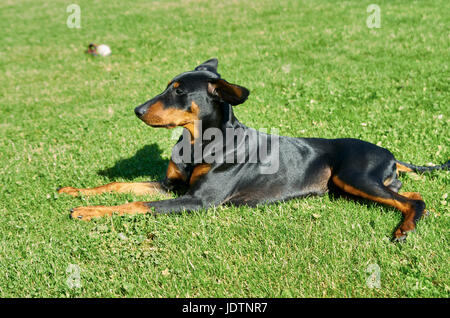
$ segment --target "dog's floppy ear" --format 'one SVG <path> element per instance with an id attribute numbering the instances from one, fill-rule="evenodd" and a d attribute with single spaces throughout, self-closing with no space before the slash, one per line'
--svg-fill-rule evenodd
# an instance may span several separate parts
<path id="1" fill-rule="evenodd" d="M 208 93 L 215 97 L 217 97 L 228 103 L 232 105 L 237 105 L 241 104 L 246 101 L 250 93 L 249 90 L 244 87 L 234 84 L 229 83 L 222 79 L 213 79 L 208 82 Z"/>
<path id="2" fill-rule="evenodd" d="M 206 61 L 195 68 L 195 71 L 209 71 L 217 74 L 218 60 L 215 58 L 213 58 Z"/>

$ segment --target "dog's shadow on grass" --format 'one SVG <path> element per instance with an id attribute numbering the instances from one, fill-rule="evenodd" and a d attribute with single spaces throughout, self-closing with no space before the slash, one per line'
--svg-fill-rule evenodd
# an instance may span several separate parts
<path id="1" fill-rule="evenodd" d="M 128 180 L 132 180 L 138 177 L 146 177 L 152 180 L 159 180 L 163 178 L 168 164 L 168 160 L 162 158 L 161 155 L 162 151 L 156 143 L 144 146 L 143 148 L 137 151 L 135 155 L 129 158 L 119 160 L 114 166 L 97 172 L 100 175 L 105 176 L 113 180 L 120 178 Z"/>

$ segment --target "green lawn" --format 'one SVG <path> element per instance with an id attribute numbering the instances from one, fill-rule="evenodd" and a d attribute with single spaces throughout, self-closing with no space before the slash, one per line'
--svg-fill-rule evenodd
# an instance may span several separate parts
<path id="1" fill-rule="evenodd" d="M 366 25 L 368 1 L 173 1 L 75 1 L 81 6 L 81 29 L 68 29 L 66 7 L 74 1 L 3 0 L 0 5 L 0 297 L 450 297 L 449 207 L 450 175 L 448 171 L 402 176 L 405 191 L 419 191 L 431 212 L 404 244 L 390 243 L 391 234 L 402 218 L 399 212 L 381 205 L 316 197 L 256 208 L 220 207 L 192 214 L 156 217 L 145 216 L 105 218 L 87 223 L 69 219 L 68 209 L 82 205 L 114 205 L 137 200 L 156 200 L 157 196 L 111 195 L 75 198 L 55 193 L 59 186 L 91 187 L 114 181 L 156 180 L 164 175 L 174 141 L 172 130 L 151 129 L 135 117 L 133 108 L 161 91 L 172 77 L 212 57 L 219 57 L 219 71 L 225 79 L 251 89 L 249 101 L 235 108 L 236 116 L 246 125 L 257 128 L 277 128 L 282 136 L 358 137 L 390 149 L 399 160 L 421 164 L 446 162 L 450 156 L 449 1 L 376 1 L 381 9 L 381 29 L 369 29 Z M 89 42 L 107 43 L 114 53 L 109 58 L 93 58 L 83 53 Z M 369 288 L 366 281 L 375 267 L 380 268 L 381 288 Z M 80 287 L 71 285 L 74 267 L 80 269 Z"/>

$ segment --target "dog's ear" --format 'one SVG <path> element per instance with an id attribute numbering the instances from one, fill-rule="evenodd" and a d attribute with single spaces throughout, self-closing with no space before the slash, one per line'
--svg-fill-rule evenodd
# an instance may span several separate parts
<path id="1" fill-rule="evenodd" d="M 229 83 L 222 79 L 215 79 L 208 82 L 208 93 L 213 96 L 219 98 L 224 101 L 232 105 L 238 105 L 244 103 L 250 94 L 249 90 L 244 87 L 237 85 Z"/>
<path id="2" fill-rule="evenodd" d="M 209 71 L 217 74 L 218 60 L 215 58 L 213 58 L 206 61 L 195 68 L 195 71 Z"/>

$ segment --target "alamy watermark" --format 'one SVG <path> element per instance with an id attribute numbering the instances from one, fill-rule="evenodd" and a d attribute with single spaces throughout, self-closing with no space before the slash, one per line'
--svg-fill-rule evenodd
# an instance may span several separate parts
<path id="1" fill-rule="evenodd" d="M 381 270 L 379 265 L 377 264 L 369 264 L 365 271 L 370 274 L 368 278 L 367 276 L 366 283 L 367 287 L 372 289 L 377 288 L 375 289 L 380 289 L 381 287 Z"/>
<path id="2" fill-rule="evenodd" d="M 67 268 L 66 269 L 66 274 L 68 275 L 66 280 L 66 284 L 70 289 L 77 288 L 81 288 L 81 277 L 80 273 L 81 271 L 79 266 L 75 264 L 69 264 Z"/>
<path id="3" fill-rule="evenodd" d="M 175 163 L 192 163 L 196 164 L 201 163 L 244 163 L 257 164 L 260 174 L 273 174 L 277 172 L 279 168 L 279 138 L 277 129 L 272 129 L 270 134 L 265 133 L 267 130 L 263 128 L 259 131 L 245 127 L 230 127 L 223 130 L 214 127 L 202 130 L 202 121 L 194 121 L 195 130 L 203 131 L 202 136 L 196 137 L 195 142 L 191 142 L 191 136 L 188 130 L 184 129 L 182 140 L 174 146 L 171 159 Z"/>
<path id="4" fill-rule="evenodd" d="M 75 4 L 71 4 L 67 6 L 66 11 L 66 12 L 71 14 L 67 17 L 66 23 L 67 27 L 72 29 L 73 28 L 81 28 L 81 9 L 79 5 Z"/>
<path id="5" fill-rule="evenodd" d="M 366 24 L 368 28 L 372 29 L 373 28 L 381 28 L 381 8 L 376 4 L 371 4 L 366 8 L 367 13 L 370 13 L 366 20 Z"/>

